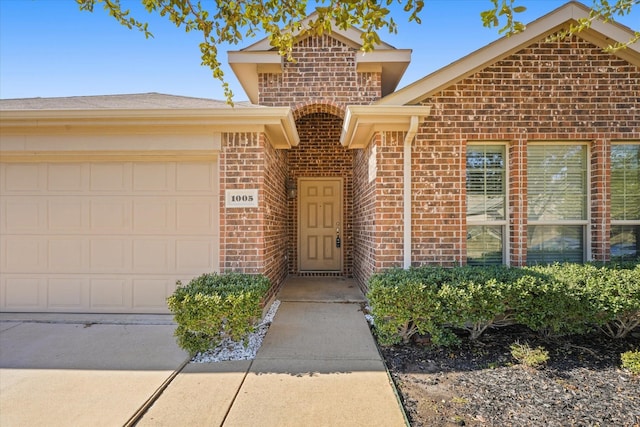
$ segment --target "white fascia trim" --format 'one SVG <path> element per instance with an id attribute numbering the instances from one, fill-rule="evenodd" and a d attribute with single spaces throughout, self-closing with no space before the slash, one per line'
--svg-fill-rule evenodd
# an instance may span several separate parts
<path id="1" fill-rule="evenodd" d="M 153 128 L 155 133 L 161 133 L 163 129 L 183 129 L 187 131 L 193 127 L 208 132 L 265 132 L 273 146 L 277 148 L 290 148 L 299 144 L 299 138 L 291 109 L 285 107 L 229 108 L 216 109 L 196 109 L 102 110 L 16 110 L 0 112 L 0 133 L 5 134 L 49 132 L 59 129 L 68 132 L 90 133 L 92 129 L 102 131 L 109 128 L 121 133 L 134 129 Z"/>
<path id="2" fill-rule="evenodd" d="M 392 131 L 396 131 L 407 132 L 410 128 L 412 119 L 415 115 L 420 123 L 430 114 L 431 106 L 399 106 L 369 105 L 367 106 L 348 106 L 346 112 L 340 141 L 343 146 L 353 149 L 366 148 L 369 144 L 375 132 Z"/>

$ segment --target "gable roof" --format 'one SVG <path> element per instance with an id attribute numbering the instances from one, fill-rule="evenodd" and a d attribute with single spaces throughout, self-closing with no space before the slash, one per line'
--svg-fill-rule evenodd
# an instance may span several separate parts
<path id="1" fill-rule="evenodd" d="M 254 103 L 258 103 L 258 73 L 281 73 L 283 69 L 283 59 L 277 50 L 272 47 L 267 37 L 238 51 L 228 51 L 228 62 L 250 100 Z M 379 71 L 382 75 L 382 96 L 389 94 L 395 90 L 411 60 L 411 49 L 397 49 L 390 45 L 381 41 L 372 52 L 356 52 L 356 66 L 358 71 Z M 356 50 L 360 50 L 362 46 L 361 36 L 364 32 L 354 27 L 345 30 L 335 27 L 328 35 L 333 38 Z M 304 29 L 297 34 L 299 39 L 307 38 L 308 34 Z M 303 21 L 303 26 L 316 16 L 315 12 Z"/>
<path id="2" fill-rule="evenodd" d="M 408 105 L 417 104 L 422 100 L 460 80 L 492 64 L 505 58 L 538 40 L 542 40 L 582 18 L 588 18 L 590 9 L 579 2 L 572 1 L 527 25 L 527 30 L 509 37 L 504 37 L 437 71 L 379 100 L 374 104 L 385 105 Z M 578 36 L 604 49 L 614 41 L 624 42 L 633 36 L 633 31 L 627 27 L 613 22 L 598 21 L 593 21 L 590 29 L 585 29 Z M 614 54 L 640 67 L 640 42 L 636 42 L 627 48 L 619 50 Z"/>

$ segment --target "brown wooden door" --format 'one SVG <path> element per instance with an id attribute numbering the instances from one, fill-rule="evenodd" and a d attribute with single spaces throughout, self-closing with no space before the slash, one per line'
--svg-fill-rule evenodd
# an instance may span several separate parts
<path id="1" fill-rule="evenodd" d="M 300 200 L 299 204 L 300 240 L 300 271 L 342 271 L 342 224 L 342 178 L 320 179 L 302 178 L 299 183 Z M 341 244 L 338 249 L 336 242 L 338 236 L 341 240 Z"/>

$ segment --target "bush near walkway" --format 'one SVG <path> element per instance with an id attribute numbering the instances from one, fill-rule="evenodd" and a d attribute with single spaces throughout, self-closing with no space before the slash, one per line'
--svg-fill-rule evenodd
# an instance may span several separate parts
<path id="1" fill-rule="evenodd" d="M 234 273 L 220 274 L 213 273 L 200 275 L 184 286 L 179 282 L 176 290 L 167 300 L 169 308 L 174 314 L 175 321 L 178 325 L 175 333 L 180 347 L 193 354 L 213 348 L 225 338 L 230 338 L 235 341 L 243 340 L 254 330 L 262 315 L 262 303 L 270 286 L 270 281 L 266 276 Z"/>
<path id="2" fill-rule="evenodd" d="M 472 339 L 478 339 L 487 328 L 519 323 L 545 336 L 557 336 L 586 333 L 597 328 L 612 338 L 622 338 L 640 325 L 640 264 L 613 264 L 607 265 L 585 264 L 553 264 L 555 265 L 515 268 L 503 266 L 489 267 L 422 267 L 405 270 L 395 269 L 374 275 L 370 280 L 368 296 L 378 338 L 382 345 L 406 343 L 416 334 L 429 334 L 434 345 L 447 345 L 457 341 L 452 329 L 467 329 Z"/>

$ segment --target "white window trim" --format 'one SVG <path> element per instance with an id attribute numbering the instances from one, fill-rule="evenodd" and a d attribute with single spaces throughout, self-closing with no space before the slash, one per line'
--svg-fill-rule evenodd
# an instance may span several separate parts
<path id="1" fill-rule="evenodd" d="M 511 209 L 510 207 L 509 186 L 510 171 L 509 152 L 509 142 L 503 141 L 469 141 L 465 150 L 465 157 L 469 146 L 502 146 L 504 149 L 505 170 L 504 175 L 505 180 L 504 185 L 505 192 L 504 213 L 505 218 L 503 220 L 489 221 L 482 221 L 466 220 L 467 226 L 501 226 L 503 234 L 502 251 L 502 265 L 510 265 L 510 236 L 509 217 Z M 466 213 L 467 205 L 465 200 L 465 207 L 464 214 L 466 219 Z M 466 172 L 466 161 L 465 163 L 465 174 Z M 466 189 L 466 180 L 465 187 Z"/>
<path id="2" fill-rule="evenodd" d="M 556 141 L 529 141 L 527 144 L 527 177 L 529 173 L 528 156 L 528 150 L 529 146 L 569 146 L 580 145 L 586 148 L 585 154 L 586 170 L 587 174 L 586 179 L 586 218 L 581 220 L 557 220 L 551 221 L 529 220 L 527 215 L 527 226 L 561 225 L 578 225 L 583 226 L 583 240 L 584 244 L 583 253 L 583 262 L 587 262 L 592 261 L 592 238 L 590 230 L 591 218 L 592 196 L 591 192 L 592 182 L 591 157 L 591 143 L 587 141 L 562 140 Z M 527 202 L 529 196 L 527 187 Z M 527 238 L 527 249 L 529 245 Z"/>

